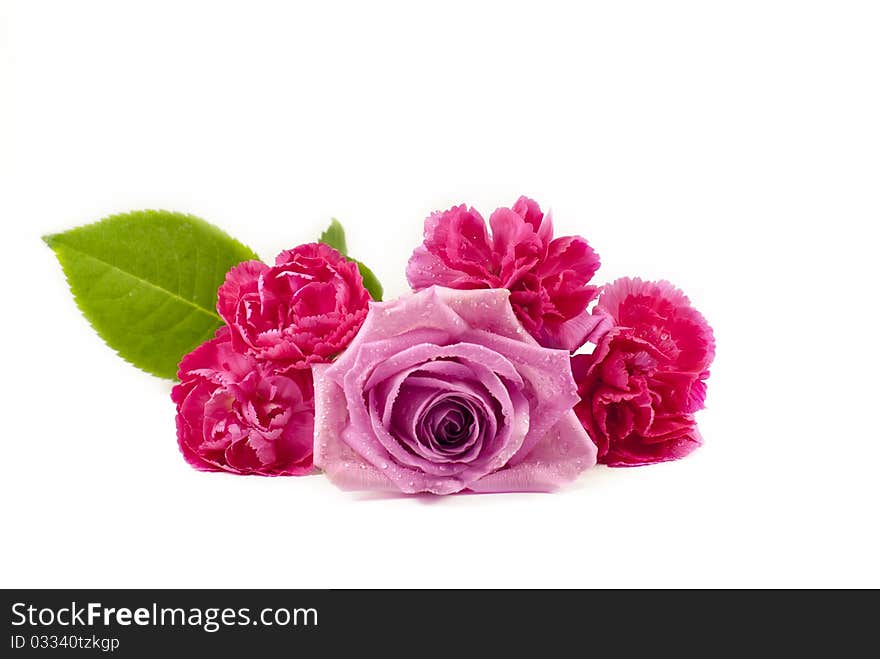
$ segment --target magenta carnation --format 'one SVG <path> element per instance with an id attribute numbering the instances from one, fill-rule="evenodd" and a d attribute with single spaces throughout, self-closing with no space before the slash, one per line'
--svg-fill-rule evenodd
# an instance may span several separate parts
<path id="1" fill-rule="evenodd" d="M 230 328 L 233 347 L 280 368 L 306 368 L 312 363 L 325 362 L 345 348 L 357 332 L 366 316 L 370 296 L 364 286 L 356 263 L 347 259 L 331 247 L 318 243 L 310 243 L 280 253 L 273 268 L 258 261 L 245 262 L 231 269 L 218 292 L 218 312 Z"/>
<path id="2" fill-rule="evenodd" d="M 596 320 L 586 308 L 597 295 L 597 288 L 588 284 L 600 264 L 599 257 L 582 237 L 574 236 L 553 239 L 551 217 L 543 213 L 537 203 L 522 196 L 512 208 L 499 208 L 490 217 L 492 236 L 488 235 L 485 221 L 477 211 L 464 205 L 431 214 L 425 221 L 424 243 L 415 250 L 407 265 L 407 277 L 412 288 L 419 291 L 434 284 L 457 289 L 505 288 L 511 291 L 510 302 L 519 320 L 542 346 L 574 351 L 585 343 L 594 329 Z"/>
<path id="3" fill-rule="evenodd" d="M 596 308 L 595 316 L 609 318 L 615 326 L 602 337 L 593 354 L 572 357 L 572 368 L 581 400 L 575 407 L 576 413 L 598 448 L 598 462 L 613 466 L 636 466 L 682 458 L 702 443 L 693 414 L 703 407 L 709 367 L 714 356 L 714 340 L 712 330 L 700 313 L 693 309 L 684 294 L 667 282 L 645 282 L 624 277 L 605 287 Z"/>
<path id="4" fill-rule="evenodd" d="M 257 363 L 252 356 L 239 353 L 232 347 L 228 328 L 218 330 L 217 336 L 184 357 L 180 365 L 178 376 L 181 382 L 172 389 L 172 400 L 177 404 L 177 430 L 179 447 L 187 461 L 197 469 L 208 471 L 225 471 L 238 474 L 278 475 L 301 475 L 312 471 L 314 409 L 312 377 L 310 370 L 292 370 L 289 375 L 273 373 Z"/>

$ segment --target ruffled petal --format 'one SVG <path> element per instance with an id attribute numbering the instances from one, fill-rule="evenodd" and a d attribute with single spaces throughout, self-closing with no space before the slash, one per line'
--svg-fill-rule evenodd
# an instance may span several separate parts
<path id="1" fill-rule="evenodd" d="M 425 222 L 425 240 L 415 251 L 407 264 L 407 278 L 414 289 L 419 290 L 435 285 L 458 289 L 506 288 L 511 292 L 510 303 L 522 324 L 546 347 L 576 350 L 586 335 L 582 315 L 599 290 L 588 283 L 599 266 L 599 258 L 583 238 L 572 236 L 553 239 L 550 215 L 544 214 L 533 200 L 522 196 L 511 208 L 499 208 L 490 217 L 492 236 L 490 241 L 484 222 L 477 212 L 462 205 L 441 213 L 434 213 Z"/>

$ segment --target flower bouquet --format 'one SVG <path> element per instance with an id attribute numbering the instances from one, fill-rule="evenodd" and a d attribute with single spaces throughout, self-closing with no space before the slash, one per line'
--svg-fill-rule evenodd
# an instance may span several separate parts
<path id="1" fill-rule="evenodd" d="M 244 475 L 298 476 L 322 471 L 339 488 L 417 493 L 552 491 L 599 462 L 613 467 L 645 465 L 684 457 L 702 443 L 693 415 L 703 407 L 715 343 L 711 328 L 683 293 L 667 282 L 624 278 L 600 287 L 591 283 L 601 261 L 585 239 L 578 236 L 554 237 L 551 219 L 535 202 L 522 196 L 512 207 L 494 210 L 488 220 L 464 205 L 431 214 L 425 221 L 424 241 L 410 257 L 405 273 L 413 293 L 382 302 L 382 287 L 367 266 L 349 257 L 342 227 L 335 219 L 318 241 L 280 252 L 272 266 L 260 261 L 250 249 L 196 217 L 159 211 L 132 212 L 44 238 L 58 256 L 78 305 L 104 340 L 126 360 L 153 374 L 179 380 L 170 394 L 177 409 L 177 442 L 184 459 L 196 469 Z"/>

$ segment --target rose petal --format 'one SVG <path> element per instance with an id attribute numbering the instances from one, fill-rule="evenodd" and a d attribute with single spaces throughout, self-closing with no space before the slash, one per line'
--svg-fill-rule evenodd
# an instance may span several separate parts
<path id="1" fill-rule="evenodd" d="M 374 421 L 363 399 L 363 393 L 402 370 L 437 358 L 454 357 L 467 360 L 477 374 L 481 368 L 489 387 L 493 384 L 486 374 L 491 373 L 503 376 L 515 383 L 522 383 L 518 370 L 505 357 L 480 345 L 461 343 L 444 346 L 422 343 L 390 356 L 386 356 L 387 344 L 374 351 L 376 343 L 358 346 L 358 355 L 351 368 L 343 377 L 343 387 L 350 417 L 354 426 L 363 428 L 374 427 Z M 417 479 L 419 475 L 414 468 L 420 467 L 436 477 L 429 491 L 457 491 L 465 487 L 470 480 L 481 477 L 490 469 L 498 467 L 497 461 L 505 461 L 520 449 L 528 436 L 524 431 L 529 417 L 522 414 L 528 407 L 525 397 L 518 398 L 515 411 L 506 388 L 495 387 L 503 409 L 510 409 L 507 418 L 515 420 L 522 425 L 505 427 L 505 433 L 499 440 L 503 449 L 486 456 L 486 460 L 462 470 L 448 464 L 424 465 L 414 456 L 403 456 L 396 441 L 386 431 L 375 429 L 373 437 L 363 433 L 343 432 L 343 439 L 374 465 L 388 471 L 392 478 L 399 481 Z M 337 376 L 338 362 L 325 373 L 330 378 Z M 513 342 L 519 346 L 547 352 L 544 348 Z M 538 431 L 552 419 L 534 424 Z M 378 362 L 378 366 L 371 371 L 368 365 Z M 566 370 L 569 363 L 565 361 L 561 362 Z M 570 387 L 574 386 L 569 375 Z"/>
<path id="2" fill-rule="evenodd" d="M 597 452 L 595 446 L 589 438 L 574 413 L 569 411 L 540 440 L 523 460 L 486 476 L 470 485 L 469 489 L 475 492 L 514 492 L 553 491 L 576 478 L 582 471 L 595 465 Z"/>
<path id="3" fill-rule="evenodd" d="M 570 356 L 568 352 L 542 348 L 532 341 L 531 345 L 479 330 L 466 334 L 469 340 L 497 353 L 503 354 L 515 364 L 515 369 L 525 382 L 524 393 L 530 404 L 530 428 L 518 453 L 511 458 L 513 465 L 524 458 L 532 448 L 579 400 L 576 387 L 571 374 Z"/>
<path id="4" fill-rule="evenodd" d="M 323 470 L 331 482 L 342 489 L 353 490 L 397 491 L 400 490 L 386 476 L 349 447 L 341 438 L 342 431 L 348 421 L 344 396 L 341 387 L 325 374 L 330 365 L 320 364 L 312 367 L 315 391 L 315 411 L 316 415 L 314 457 L 314 465 Z"/>

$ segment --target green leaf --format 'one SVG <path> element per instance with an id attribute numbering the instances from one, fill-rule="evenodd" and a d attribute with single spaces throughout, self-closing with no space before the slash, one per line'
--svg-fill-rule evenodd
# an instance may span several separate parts
<path id="1" fill-rule="evenodd" d="M 361 262 L 348 256 L 347 247 L 344 229 L 338 219 L 332 218 L 330 226 L 321 234 L 319 241 L 332 247 L 348 258 L 356 263 L 363 280 L 364 286 L 375 301 L 382 301 L 383 287 L 373 272 L 365 265 Z"/>
<path id="2" fill-rule="evenodd" d="M 377 301 L 382 301 L 383 287 L 373 272 L 365 265 L 362 262 L 352 259 L 357 264 L 363 280 L 364 286 L 370 294 L 373 299 Z"/>
<path id="3" fill-rule="evenodd" d="M 348 256 L 346 241 L 344 230 L 340 222 L 336 219 L 332 217 L 331 225 L 320 235 L 319 242 L 326 244 L 340 252 L 344 256 Z"/>
<path id="4" fill-rule="evenodd" d="M 217 290 L 229 269 L 242 261 L 258 258 L 254 252 L 209 223 L 193 216 L 165 211 L 146 210 L 111 216 L 95 223 L 42 238 L 54 251 L 63 269 L 77 305 L 101 337 L 122 357 L 137 367 L 160 377 L 175 379 L 178 362 L 183 356 L 213 335 L 222 322 L 216 311 Z"/>

